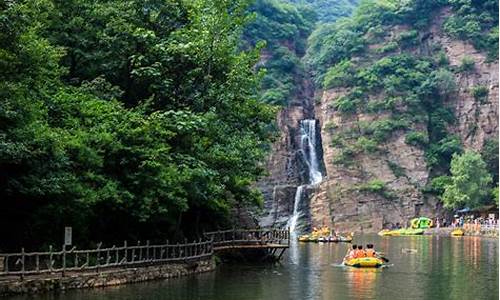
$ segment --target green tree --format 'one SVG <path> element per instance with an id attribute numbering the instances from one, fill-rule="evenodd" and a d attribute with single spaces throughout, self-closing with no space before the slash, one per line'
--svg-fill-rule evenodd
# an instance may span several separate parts
<path id="1" fill-rule="evenodd" d="M 497 207 L 499 206 L 499 188 L 497 185 L 496 187 L 492 189 L 492 197 Z"/>
<path id="2" fill-rule="evenodd" d="M 466 151 L 463 155 L 454 154 L 451 163 L 451 183 L 446 185 L 442 197 L 445 207 L 450 208 L 459 208 L 467 206 L 472 208 L 477 207 L 484 203 L 489 197 L 489 186 L 492 181 L 492 179 L 487 170 L 486 165 L 479 154 L 471 151 Z"/>

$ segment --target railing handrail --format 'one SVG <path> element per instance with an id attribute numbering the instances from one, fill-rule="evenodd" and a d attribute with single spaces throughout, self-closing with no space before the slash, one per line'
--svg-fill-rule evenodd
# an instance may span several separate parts
<path id="1" fill-rule="evenodd" d="M 289 244 L 290 240 L 290 233 L 289 229 L 262 228 L 260 229 L 233 229 L 223 230 L 208 232 L 204 233 L 204 236 L 213 240 L 214 242 L 214 246 L 218 246 L 230 244 L 234 244 L 246 242 L 252 242 L 256 243 L 269 242 L 280 244 L 285 243 Z"/>
<path id="2" fill-rule="evenodd" d="M 25 252 L 24 247 L 20 253 L 0 253 L 0 272 L 0 276 L 13 275 L 21 275 L 22 279 L 24 275 L 48 273 L 62 273 L 63 277 L 65 271 L 76 271 L 100 269 L 113 267 L 170 262 L 175 261 L 201 259 L 213 256 L 213 242 L 210 240 L 201 240 L 193 242 L 180 244 L 172 244 L 168 243 L 162 244 L 149 244 L 149 240 L 146 244 L 128 245 L 126 240 L 122 246 L 114 246 L 106 248 L 101 248 L 100 245 L 93 249 L 81 250 L 74 247 L 68 249 L 64 245 L 61 250 L 52 251 L 52 246 L 49 247 L 49 251 Z M 28 259 L 31 263 L 26 263 Z"/>
<path id="3" fill-rule="evenodd" d="M 23 247 L 20 253 L 0 253 L 0 276 L 13 275 L 20 275 L 22 279 L 25 275 L 51 273 L 61 273 L 63 277 L 67 271 L 99 270 L 114 267 L 149 264 L 202 259 L 212 256 L 217 247 L 229 245 L 246 245 L 256 243 L 277 244 L 290 243 L 290 229 L 233 229 L 203 233 L 207 239 L 190 242 L 172 244 L 167 241 L 163 244 L 152 244 L 148 241 L 143 245 L 139 241 L 130 246 L 126 241 L 120 246 L 115 245 L 102 249 L 102 243 L 98 244 L 96 248 L 84 250 L 73 247 L 69 249 L 64 245 L 60 250 L 54 250 L 51 245 L 48 251 L 25 252 Z"/>

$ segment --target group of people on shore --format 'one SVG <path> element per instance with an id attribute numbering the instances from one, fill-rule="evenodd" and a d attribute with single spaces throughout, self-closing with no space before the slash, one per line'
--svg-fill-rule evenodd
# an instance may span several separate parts
<path id="1" fill-rule="evenodd" d="M 344 260 L 348 260 L 356 258 L 371 257 L 378 257 L 377 253 L 374 248 L 374 244 L 367 244 L 365 249 L 364 250 L 362 245 L 352 245 L 352 249 L 349 250 L 344 259 Z"/>
<path id="2" fill-rule="evenodd" d="M 457 216 L 451 221 L 446 220 L 446 218 L 436 218 L 435 222 L 436 228 L 451 226 L 452 228 L 456 228 L 463 227 L 467 225 L 480 225 L 497 226 L 499 221 L 495 218 L 490 218 L 476 217 L 472 215 L 470 216 Z"/>

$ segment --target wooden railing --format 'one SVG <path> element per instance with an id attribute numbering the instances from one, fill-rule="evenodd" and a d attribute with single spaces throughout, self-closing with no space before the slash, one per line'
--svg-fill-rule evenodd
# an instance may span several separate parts
<path id="1" fill-rule="evenodd" d="M 23 248 L 20 253 L 12 253 L 0 254 L 0 276 L 13 275 L 28 275 L 50 273 L 60 273 L 64 276 L 65 272 L 78 271 L 88 271 L 92 270 L 98 272 L 103 269 L 116 267 L 157 264 L 180 261 L 198 260 L 212 256 L 214 250 L 212 241 L 201 241 L 181 244 L 169 244 L 168 242 L 164 244 L 151 245 L 148 243 L 141 245 L 140 243 L 130 246 L 125 241 L 123 246 L 115 246 L 107 248 L 101 248 L 101 243 L 96 249 L 86 250 L 79 250 L 74 247 L 70 249 L 64 247 L 59 251 L 54 251 L 52 247 L 49 247 L 49 251 L 43 252 L 25 252 Z"/>
<path id="2" fill-rule="evenodd" d="M 183 261 L 200 260 L 212 256 L 217 247 L 232 246 L 258 245 L 282 247 L 290 244 L 290 230 L 266 229 L 249 230 L 234 229 L 228 230 L 204 233 L 207 240 L 181 244 L 168 244 L 170 243 L 151 245 L 149 241 L 144 244 L 128 245 L 126 241 L 122 246 L 114 246 L 102 249 L 102 242 L 95 249 L 85 250 L 80 250 L 75 247 L 69 248 L 63 246 L 60 250 L 54 250 L 51 245 L 48 252 L 25 252 L 24 247 L 20 253 L 0 253 L 0 279 L 9 275 L 19 275 L 22 279 L 25 275 L 48 274 L 55 274 L 59 273 L 63 276 L 68 272 L 98 271 L 108 268 L 113 268 L 159 264 Z"/>
<path id="3" fill-rule="evenodd" d="M 290 233 L 288 229 L 283 230 L 281 229 L 253 229 L 249 230 L 241 229 L 231 229 L 222 231 L 208 232 L 204 234 L 206 238 L 213 241 L 215 251 L 219 247 L 234 245 L 264 244 L 278 244 L 282 245 L 285 244 L 289 245 L 290 241 Z"/>

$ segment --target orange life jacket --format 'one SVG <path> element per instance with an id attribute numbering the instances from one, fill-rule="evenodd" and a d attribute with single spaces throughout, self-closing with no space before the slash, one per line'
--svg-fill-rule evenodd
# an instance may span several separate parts
<path id="1" fill-rule="evenodd" d="M 366 256 L 369 257 L 375 257 L 376 255 L 376 253 L 374 249 L 368 249 L 364 252 L 366 252 Z"/>
<path id="2" fill-rule="evenodd" d="M 358 250 L 360 249 L 356 250 L 355 257 L 357 258 L 361 258 L 366 257 L 366 254 L 364 250 Z"/>

